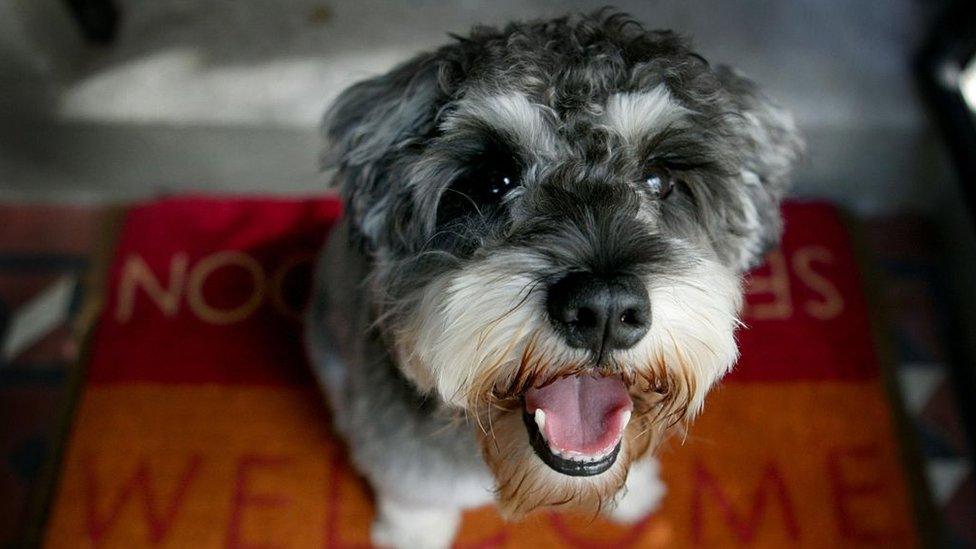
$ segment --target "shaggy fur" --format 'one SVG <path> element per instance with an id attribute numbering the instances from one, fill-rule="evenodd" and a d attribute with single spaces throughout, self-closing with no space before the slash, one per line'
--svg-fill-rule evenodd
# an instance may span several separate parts
<path id="1" fill-rule="evenodd" d="M 341 228 L 334 232 L 321 259 L 307 329 L 311 356 L 357 467 L 371 482 L 381 503 L 374 535 L 429 545 L 449 543 L 459 510 L 495 499 L 507 515 L 516 517 L 546 505 L 609 511 L 620 501 L 629 466 L 684 426 L 701 410 L 707 392 L 735 363 L 741 274 L 778 241 L 781 225 L 778 206 L 801 147 L 790 117 L 763 97 L 752 83 L 726 67 L 712 67 L 673 32 L 647 30 L 624 15 L 603 11 L 592 15 L 510 25 L 502 29 L 480 27 L 434 52 L 421 54 L 384 75 L 352 85 L 337 100 L 325 118 L 326 160 L 348 209 Z M 635 406 L 616 461 L 606 473 L 572 478 L 549 468 L 532 452 L 522 418 L 522 394 L 558 378 L 576 375 L 616 376 L 625 381 Z M 649 296 L 653 321 L 637 345 L 599 357 L 566 344 L 546 314 L 547 289 L 569 273 L 636 276 Z M 450 532 L 425 533 L 410 525 L 411 508 L 439 510 Z M 676 183 L 672 192 L 655 194 L 648 174 L 665 174 Z"/>

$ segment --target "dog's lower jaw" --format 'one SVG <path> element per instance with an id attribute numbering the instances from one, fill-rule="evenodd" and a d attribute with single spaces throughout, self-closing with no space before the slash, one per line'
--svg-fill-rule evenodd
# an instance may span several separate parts
<path id="1" fill-rule="evenodd" d="M 491 428 L 477 431 L 482 454 L 497 483 L 496 496 L 500 512 L 508 519 L 518 519 L 536 510 L 550 508 L 554 510 L 567 509 L 595 514 L 609 511 L 618 500 L 618 495 L 625 485 L 631 465 L 657 446 L 660 435 L 648 413 L 636 417 L 627 425 L 615 462 L 606 470 L 593 476 L 570 476 L 554 470 L 541 459 L 529 443 L 521 410 L 495 411 L 491 420 Z"/>

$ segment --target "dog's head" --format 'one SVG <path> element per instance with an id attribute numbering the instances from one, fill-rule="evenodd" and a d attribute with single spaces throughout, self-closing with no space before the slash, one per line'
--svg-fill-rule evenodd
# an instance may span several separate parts
<path id="1" fill-rule="evenodd" d="M 627 17 L 603 12 L 592 16 L 511 25 L 502 30 L 482 28 L 432 53 L 420 55 L 382 76 L 356 84 L 341 94 L 325 119 L 328 156 L 347 205 L 355 241 L 373 260 L 369 285 L 376 326 L 404 374 L 418 389 L 465 413 L 479 435 L 483 454 L 496 478 L 500 504 L 515 516 L 547 504 L 597 509 L 610 502 L 624 482 L 629 464 L 689 421 L 701 409 L 706 393 L 735 363 L 741 274 L 780 238 L 779 202 L 801 145 L 789 116 L 769 103 L 751 83 L 725 67 L 712 67 L 671 32 L 649 32 Z"/>

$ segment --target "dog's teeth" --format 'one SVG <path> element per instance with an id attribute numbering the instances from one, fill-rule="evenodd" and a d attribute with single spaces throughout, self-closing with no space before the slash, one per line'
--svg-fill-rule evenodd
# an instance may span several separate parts
<path id="1" fill-rule="evenodd" d="M 622 418 L 623 418 L 622 423 L 622 427 L 626 427 L 629 423 L 630 419 L 631 419 L 632 411 L 628 410 L 623 413 Z"/>
<path id="2" fill-rule="evenodd" d="M 545 432 L 544 430 L 546 417 L 545 416 L 545 412 L 541 409 L 537 409 L 534 414 L 534 419 L 540 433 L 545 437 Z"/>

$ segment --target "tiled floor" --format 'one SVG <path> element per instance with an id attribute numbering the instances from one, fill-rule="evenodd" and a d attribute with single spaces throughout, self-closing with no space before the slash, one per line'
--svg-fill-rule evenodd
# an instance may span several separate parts
<path id="1" fill-rule="evenodd" d="M 924 477 L 929 487 L 932 502 L 940 514 L 945 527 L 945 541 L 952 547 L 976 546 L 976 487 L 974 483 L 972 446 L 966 435 L 956 402 L 951 366 L 953 359 L 949 345 L 948 323 L 952 321 L 951 298 L 948 294 L 938 253 L 940 247 L 931 225 L 919 217 L 874 218 L 863 224 L 865 240 L 880 280 L 878 292 L 885 309 L 883 313 L 892 354 L 897 366 L 897 378 L 907 413 L 911 419 L 923 462 Z"/>
<path id="2" fill-rule="evenodd" d="M 99 233 L 100 210 L 94 208 L 0 207 L 0 393 L 0 546 L 15 545 L 32 526 L 28 514 L 42 504 L 47 482 L 44 474 L 61 434 L 77 346 L 72 318 L 78 311 L 83 280 Z M 924 474 L 950 546 L 976 546 L 976 488 L 971 467 L 971 451 L 956 408 L 947 366 L 951 359 L 947 349 L 945 328 L 951 303 L 943 291 L 931 228 L 922 220 L 902 217 L 868 220 L 862 233 L 880 281 L 877 290 L 884 306 L 885 326 L 898 367 L 897 378 L 924 458 Z"/>
<path id="3" fill-rule="evenodd" d="M 16 208 L 0 206 L 0 368 L 0 546 L 14 545 L 36 526 L 29 515 L 43 504 L 45 478 L 51 467 L 52 452 L 60 440 L 71 375 L 76 359 L 77 347 L 71 320 L 79 308 L 81 291 L 98 230 L 99 212 L 91 208 L 51 207 Z"/>

